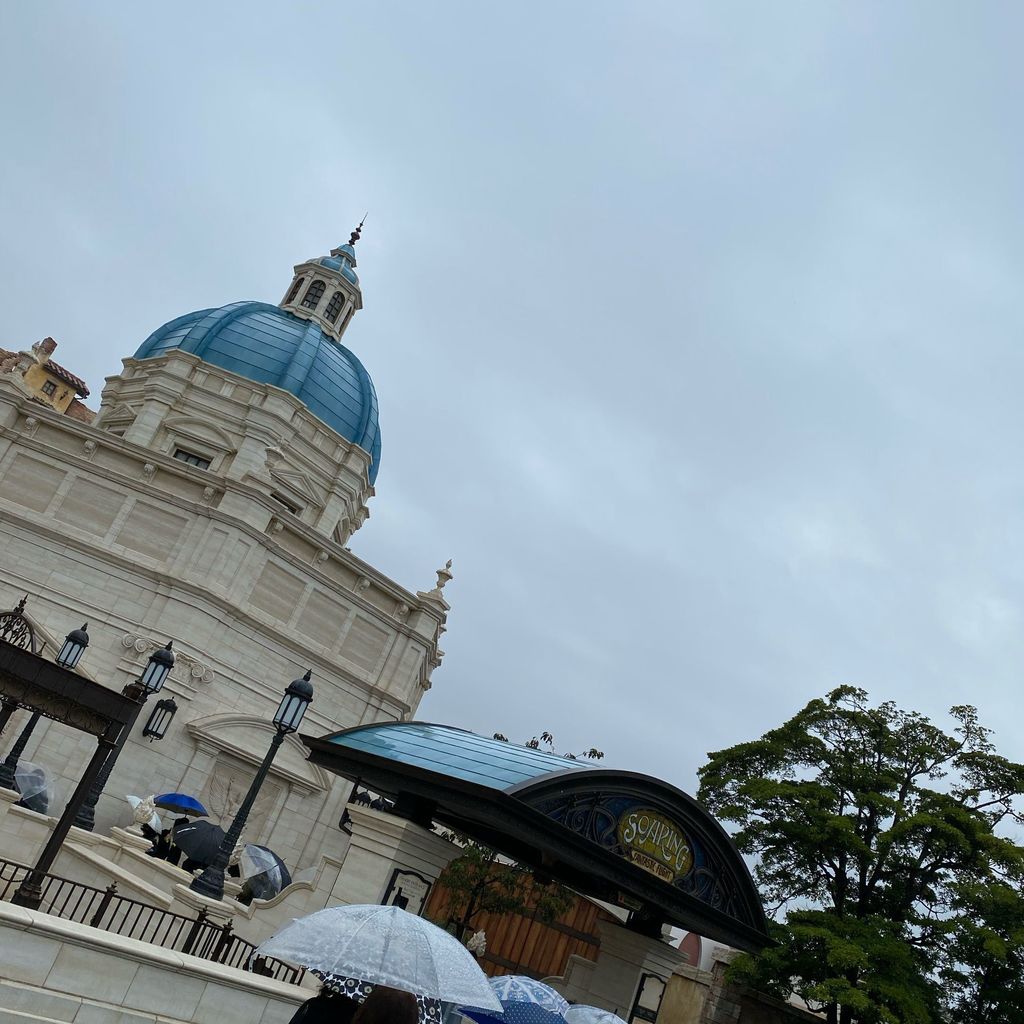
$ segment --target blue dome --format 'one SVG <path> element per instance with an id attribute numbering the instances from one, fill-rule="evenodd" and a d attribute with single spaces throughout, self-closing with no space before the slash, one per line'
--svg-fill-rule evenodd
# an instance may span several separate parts
<path id="1" fill-rule="evenodd" d="M 339 272 L 353 284 L 358 286 L 359 280 L 353 265 L 355 261 L 354 247 L 350 244 L 345 244 L 332 251 L 330 256 L 318 258 L 314 261 L 320 265 Z"/>
<path id="2" fill-rule="evenodd" d="M 375 482 L 381 453 L 377 398 L 370 377 L 359 360 L 345 347 L 324 333 L 317 323 L 296 316 L 274 305 L 251 301 L 188 313 L 160 327 L 137 350 L 134 357 L 139 360 L 161 356 L 172 348 L 191 353 L 205 361 L 259 383 L 270 384 L 293 394 L 316 416 L 329 427 L 370 454 L 369 480 Z"/>

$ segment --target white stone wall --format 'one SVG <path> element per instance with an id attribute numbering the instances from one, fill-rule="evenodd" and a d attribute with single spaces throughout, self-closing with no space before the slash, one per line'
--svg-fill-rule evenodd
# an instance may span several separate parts
<path id="1" fill-rule="evenodd" d="M 58 1021 L 79 1024 L 179 1024 L 216 1021 L 220 1024 L 286 1024 L 304 999 L 313 994 L 313 989 L 286 984 L 8 904 L 0 902 L 0 950 L 3 954 L 3 968 L 0 972 L 0 1024 L 28 1024 L 33 1021 Z"/>
<path id="2" fill-rule="evenodd" d="M 165 689 L 180 706 L 167 738 L 156 744 L 140 738 L 145 709 L 97 808 L 97 829 L 129 821 L 123 795 L 178 790 L 195 794 L 228 819 L 271 738 L 269 722 L 287 682 L 310 667 L 316 694 L 302 731 L 317 735 L 364 723 L 412 718 L 442 654 L 437 645 L 448 608 L 438 588 L 416 594 L 401 587 L 350 553 L 343 543 L 365 517 L 367 456 L 312 417 L 291 395 L 238 378 L 176 351 L 164 359 L 126 362 L 125 375 L 109 379 L 97 424 L 87 425 L 45 410 L 0 376 L 0 610 L 29 594 L 28 612 L 57 637 L 88 620 L 91 644 L 82 663 L 93 678 L 117 690 L 138 676 L 153 648 L 172 638 L 179 659 Z M 339 854 L 347 837 L 337 829 L 348 787 L 307 762 L 299 739 L 289 738 L 276 760 L 243 839 L 270 845 L 296 870 L 316 863 L 321 853 Z M 25 756 L 58 773 L 65 800 L 95 745 L 91 739 L 54 723 L 41 722 Z M 214 456 L 208 471 L 173 459 L 175 445 L 202 445 Z M 289 513 L 271 495 L 274 490 L 305 502 L 299 514 Z M 0 740 L 0 752 L 7 750 L 24 718 L 18 715 Z"/>

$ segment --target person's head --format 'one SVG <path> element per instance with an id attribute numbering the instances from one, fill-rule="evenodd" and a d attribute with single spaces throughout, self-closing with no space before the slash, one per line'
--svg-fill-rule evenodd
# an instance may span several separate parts
<path id="1" fill-rule="evenodd" d="M 413 994 L 381 986 L 376 986 L 353 1017 L 352 1024 L 418 1024 L 419 1013 L 416 998 Z"/>

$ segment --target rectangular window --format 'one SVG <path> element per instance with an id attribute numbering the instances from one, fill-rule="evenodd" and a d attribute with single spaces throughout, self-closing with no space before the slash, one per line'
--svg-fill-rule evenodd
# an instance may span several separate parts
<path id="1" fill-rule="evenodd" d="M 204 470 L 209 469 L 212 461 L 182 448 L 176 448 L 173 455 L 174 458 L 187 464 Z"/>
<path id="2" fill-rule="evenodd" d="M 299 515 L 302 510 L 301 506 L 277 492 L 271 492 L 270 497 L 294 515 Z"/>
<path id="3" fill-rule="evenodd" d="M 48 396 L 53 396 L 56 390 L 56 384 L 52 381 L 47 380 L 42 386 L 42 393 Z"/>

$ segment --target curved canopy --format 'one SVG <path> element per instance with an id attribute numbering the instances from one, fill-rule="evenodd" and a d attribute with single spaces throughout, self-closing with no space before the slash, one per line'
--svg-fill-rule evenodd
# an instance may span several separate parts
<path id="1" fill-rule="evenodd" d="M 314 763 L 396 800 L 395 812 L 427 826 L 438 821 L 588 895 L 631 909 L 644 926 L 653 929 L 665 921 L 744 950 L 757 950 L 769 943 L 763 906 L 743 860 L 725 831 L 696 800 L 669 784 L 644 775 L 603 768 L 445 726 L 414 722 L 363 726 L 319 738 L 303 737 Z"/>

